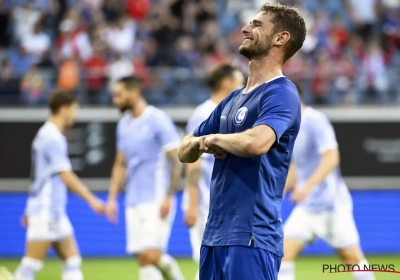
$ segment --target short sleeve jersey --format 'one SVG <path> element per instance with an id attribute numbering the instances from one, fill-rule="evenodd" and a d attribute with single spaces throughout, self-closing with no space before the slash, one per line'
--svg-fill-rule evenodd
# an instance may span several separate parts
<path id="1" fill-rule="evenodd" d="M 178 148 L 180 143 L 180 138 L 176 128 L 171 117 L 161 110 L 152 106 L 147 106 L 144 112 L 137 119 L 128 114 L 120 120 L 117 127 L 117 151 L 124 153 L 126 168 L 126 193 L 125 202 L 127 206 L 134 206 L 138 204 L 146 203 L 159 202 L 165 197 L 170 181 L 171 165 L 167 157 L 167 152 Z"/>
<path id="2" fill-rule="evenodd" d="M 259 86 L 251 92 L 243 94 L 243 89 L 236 90 L 220 103 L 207 120 L 202 123 L 194 132 L 194 136 L 200 136 L 218 133 L 223 134 L 239 133 L 260 125 L 270 126 L 276 134 L 276 141 L 268 152 L 260 156 L 243 158 L 229 153 L 224 160 L 219 159 L 215 160 L 211 183 L 210 212 L 203 239 L 203 244 L 210 246 L 238 245 L 259 247 L 281 256 L 283 255 L 283 233 L 281 216 L 280 212 L 283 193 L 294 144 L 299 130 L 301 117 L 300 103 L 296 86 L 284 76 L 280 76 Z"/>
<path id="3" fill-rule="evenodd" d="M 65 213 L 65 208 L 67 201 L 67 187 L 58 174 L 64 171 L 71 171 L 72 169 L 68 154 L 68 146 L 66 138 L 56 126 L 52 122 L 47 122 L 38 131 L 33 141 L 31 149 L 31 176 L 32 182 L 30 188 L 26 212 L 33 215 L 39 213 L 43 213 L 55 218 Z"/>

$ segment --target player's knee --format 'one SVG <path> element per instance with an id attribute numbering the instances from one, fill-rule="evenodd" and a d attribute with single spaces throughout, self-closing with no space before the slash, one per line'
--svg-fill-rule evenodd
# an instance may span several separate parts
<path id="1" fill-rule="evenodd" d="M 137 260 L 139 264 L 139 266 L 144 267 L 150 264 L 147 259 L 147 255 L 143 253 L 137 255 Z"/>
<path id="2" fill-rule="evenodd" d="M 81 265 L 82 261 L 81 257 L 77 255 L 69 258 L 64 261 L 63 271 L 62 276 L 62 280 L 83 280 L 83 275 L 81 271 Z"/>
<path id="3" fill-rule="evenodd" d="M 338 251 L 338 254 L 344 264 L 357 264 L 364 260 L 365 258 L 361 250 L 357 245 L 356 247 L 354 247 L 343 249 Z"/>
<path id="4" fill-rule="evenodd" d="M 283 261 L 294 261 L 300 253 L 304 247 L 304 242 L 293 238 L 286 238 L 284 241 L 284 256 L 282 260 Z"/>
<path id="5" fill-rule="evenodd" d="M 362 261 L 363 261 L 364 258 L 362 257 L 356 256 L 358 255 L 350 255 L 342 257 L 342 262 L 345 264 L 352 264 L 350 265 L 358 264 Z"/>
<path id="6" fill-rule="evenodd" d="M 158 265 L 159 262 L 162 254 L 160 251 L 156 250 L 146 250 L 141 254 L 144 260 L 145 265 Z"/>

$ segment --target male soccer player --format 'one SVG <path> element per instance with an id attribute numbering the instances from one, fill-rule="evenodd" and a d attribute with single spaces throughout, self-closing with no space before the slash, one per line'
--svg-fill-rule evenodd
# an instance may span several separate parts
<path id="1" fill-rule="evenodd" d="M 87 201 L 90 207 L 97 213 L 102 213 L 105 205 L 89 191 L 82 183 L 72 170 L 68 155 L 67 142 L 63 132 L 65 128 L 72 125 L 74 121 L 78 104 L 72 93 L 56 90 L 49 99 L 49 105 L 51 112 L 51 116 L 45 124 L 39 129 L 32 143 L 32 159 L 31 174 L 32 182 L 29 193 L 24 219 L 27 226 L 27 241 L 25 255 L 15 273 L 15 280 L 34 280 L 36 275 L 41 269 L 49 248 L 53 247 L 64 262 L 62 274 L 62 280 L 82 280 L 83 276 L 80 268 L 81 258 L 76 243 L 72 226 L 66 214 L 65 208 L 67 200 L 67 187 Z"/>
<path id="2" fill-rule="evenodd" d="M 183 276 L 177 263 L 173 258 L 164 252 L 168 241 L 175 210 L 173 200 L 180 179 L 181 167 L 177 154 L 180 138 L 172 120 L 166 113 L 152 106 L 148 105 L 142 95 L 142 80 L 135 76 L 129 76 L 119 80 L 113 87 L 113 101 L 122 111 L 129 110 L 130 112 L 119 121 L 116 134 L 117 140 L 117 149 L 106 210 L 107 215 L 111 222 L 117 222 L 117 205 L 116 200 L 120 189 L 124 182 L 126 186 L 125 208 L 127 249 L 128 254 L 137 255 L 140 267 L 139 274 L 139 280 L 161 280 L 163 275 L 168 280 L 182 280 Z"/>
<path id="3" fill-rule="evenodd" d="M 240 53 L 249 59 L 249 77 L 246 87 L 234 91 L 218 105 L 211 115 L 192 134 L 185 137 L 179 149 L 179 157 L 182 162 L 195 162 L 204 153 L 213 153 L 216 158 L 212 176 L 210 203 L 210 211 L 204 234 L 200 256 L 200 279 L 205 280 L 221 279 L 238 280 L 248 279 L 273 280 L 277 278 L 283 252 L 283 234 L 280 212 L 282 198 L 293 147 L 300 125 L 300 104 L 296 86 L 282 75 L 282 65 L 301 48 L 306 34 L 306 27 L 303 19 L 296 9 L 278 4 L 274 5 L 264 4 L 250 24 L 242 29 L 245 39 L 239 49 Z"/>
<path id="4" fill-rule="evenodd" d="M 352 200 L 341 174 L 339 166 L 339 152 L 334 130 L 328 118 L 320 112 L 301 103 L 302 120 L 300 130 L 294 148 L 292 162 L 289 171 L 285 190 L 294 189 L 290 198 L 297 204 L 284 226 L 284 256 L 278 280 L 295 280 L 295 270 L 294 261 L 305 246 L 317 237 L 322 238 L 335 249 L 344 264 L 359 265 L 361 270 L 368 264 L 359 245 L 359 237 L 352 213 Z M 370 272 L 358 272 L 352 274 L 356 280 L 374 280 L 374 275 Z"/>
<path id="5" fill-rule="evenodd" d="M 186 187 L 183 202 L 183 209 L 185 212 L 185 223 L 189 228 L 190 240 L 192 248 L 194 261 L 199 264 L 201 243 L 203 236 L 205 225 L 208 215 L 209 208 L 211 176 L 214 163 L 214 157 L 209 154 L 203 154 L 201 158 L 196 162 L 187 164 L 186 171 Z M 217 105 L 234 90 L 243 87 L 244 81 L 244 76 L 238 69 L 228 64 L 219 64 L 210 71 L 208 78 L 208 83 L 211 90 L 211 97 L 195 109 L 187 124 L 187 134 L 192 133 L 204 120 L 208 118 Z M 199 278 L 198 273 L 195 279 Z"/>

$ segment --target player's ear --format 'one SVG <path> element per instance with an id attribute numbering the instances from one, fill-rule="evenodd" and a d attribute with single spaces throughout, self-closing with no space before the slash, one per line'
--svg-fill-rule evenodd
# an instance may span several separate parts
<path id="1" fill-rule="evenodd" d="M 290 33 L 286 31 L 283 31 L 276 34 L 276 35 L 274 44 L 280 46 L 286 44 L 290 39 Z"/>

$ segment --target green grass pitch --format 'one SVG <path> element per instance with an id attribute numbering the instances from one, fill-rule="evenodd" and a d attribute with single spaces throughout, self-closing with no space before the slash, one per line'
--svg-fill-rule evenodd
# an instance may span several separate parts
<path id="1" fill-rule="evenodd" d="M 85 278 L 85 280 L 134 280 L 138 279 L 137 272 L 138 267 L 135 259 L 84 259 L 82 267 Z M 349 280 L 353 279 L 350 273 L 330 274 L 322 274 L 322 264 L 340 264 L 339 260 L 334 257 L 301 257 L 296 263 L 296 280 L 337 280 Z M 60 280 L 61 262 L 56 259 L 46 260 L 45 266 L 38 276 L 37 280 Z M 396 270 L 400 270 L 400 256 L 368 256 L 368 262 L 378 264 L 394 264 Z M 180 266 L 187 280 L 193 280 L 198 267 L 189 259 L 179 259 Z M 18 264 L 19 260 L 12 260 L 0 259 L 0 266 L 6 266 L 10 271 L 14 271 Z M 389 280 L 400 279 L 400 274 L 380 273 L 375 274 L 377 280 Z M 258 280 L 256 279 L 245 279 L 248 280 Z"/>

